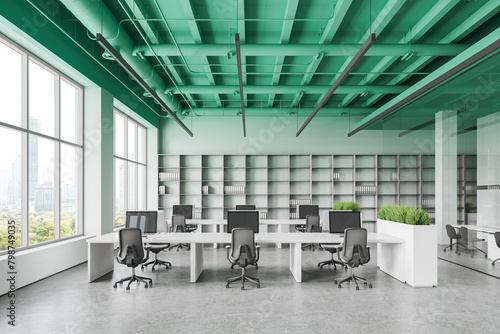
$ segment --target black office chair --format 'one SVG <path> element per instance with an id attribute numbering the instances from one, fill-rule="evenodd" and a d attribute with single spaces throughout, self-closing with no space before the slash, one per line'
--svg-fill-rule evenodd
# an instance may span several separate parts
<path id="1" fill-rule="evenodd" d="M 171 232 L 178 233 L 187 233 L 191 232 L 197 228 L 193 229 L 192 229 L 187 226 L 185 222 L 185 216 L 181 215 L 174 214 L 172 217 L 172 221 Z M 188 251 L 190 249 L 190 245 L 185 243 L 180 243 L 170 247 L 169 249 L 176 248 L 178 252 L 181 248 L 185 247 Z"/>
<path id="2" fill-rule="evenodd" d="M 450 239 L 450 245 L 446 246 L 442 251 L 446 252 L 446 249 L 450 248 L 450 250 L 453 250 L 453 245 L 456 245 L 456 249 L 455 253 L 459 254 L 458 253 L 458 249 L 460 245 L 461 246 L 465 248 L 467 247 L 465 246 L 458 241 L 462 239 L 461 234 L 456 232 L 456 230 L 452 225 L 448 224 L 446 226 L 445 225 L 447 234 Z M 452 240 L 456 240 L 455 244 Z"/>
<path id="3" fill-rule="evenodd" d="M 372 288 L 372 284 L 364 278 L 353 275 L 353 268 L 368 263 L 370 260 L 370 250 L 367 244 L 367 230 L 363 228 L 346 228 L 344 234 L 344 242 L 342 250 L 337 251 L 339 261 L 350 267 L 350 276 L 341 280 L 335 279 L 333 283 L 338 284 L 338 288 L 341 288 L 341 284 L 345 282 L 350 283 L 348 282 L 354 281 L 356 285 L 356 290 L 359 290 L 358 280 L 369 285 L 369 288 Z"/>
<path id="4" fill-rule="evenodd" d="M 135 281 L 145 283 L 145 288 L 148 288 L 148 280 L 150 288 L 152 285 L 152 279 L 150 278 L 138 276 L 135 273 L 135 268 L 149 259 L 149 248 L 146 248 L 147 252 L 145 256 L 141 230 L 138 228 L 125 228 L 120 230 L 119 231 L 119 247 L 115 257 L 120 264 L 124 264 L 132 268 L 132 275 L 122 279 L 114 283 L 113 287 L 116 288 L 118 284 L 122 285 L 124 281 L 129 281 L 126 290 L 130 290 L 130 284 Z"/>
<path id="5" fill-rule="evenodd" d="M 306 216 L 306 223 L 304 232 L 306 233 L 310 233 L 321 232 L 320 223 L 320 216 L 311 214 Z M 313 252 L 315 249 L 315 245 L 312 243 L 308 244 L 306 244 L 302 245 L 302 250 L 306 249 L 304 248 L 310 248 Z"/>
<path id="6" fill-rule="evenodd" d="M 475 246 L 475 243 L 480 242 L 485 240 L 483 239 L 477 238 L 475 234 L 470 231 L 467 227 L 463 226 L 461 227 L 460 228 L 460 234 L 463 240 L 463 243 L 466 251 L 470 251 L 471 253 L 471 259 L 472 257 L 473 259 L 475 250 L 479 251 L 483 253 L 486 259 L 487 255 L 482 249 L 481 249 Z M 460 252 L 458 249 L 458 253 L 460 256 Z"/>
<path id="7" fill-rule="evenodd" d="M 241 275 L 227 280 L 226 288 L 229 288 L 229 284 L 236 281 L 241 280 L 241 288 L 243 291 L 245 280 L 256 284 L 258 289 L 260 286 L 260 279 L 252 277 L 246 275 L 246 267 L 250 264 L 258 263 L 259 257 L 259 248 L 261 247 L 255 245 L 254 232 L 251 228 L 234 228 L 231 233 L 232 235 L 230 247 L 227 247 L 227 257 L 230 262 L 241 267 L 242 271 Z"/>
<path id="8" fill-rule="evenodd" d="M 165 265 L 167 269 L 172 267 L 171 263 L 167 261 L 159 260 L 158 258 L 158 254 L 162 251 L 166 250 L 170 247 L 170 243 L 156 243 L 148 242 L 148 247 L 150 251 L 154 254 L 155 254 L 155 258 L 154 260 L 147 263 L 141 265 L 141 270 L 144 270 L 148 265 L 153 264 L 152 269 L 154 272 L 156 264 L 157 266 Z"/>
<path id="9" fill-rule="evenodd" d="M 495 234 L 494 235 L 497 247 L 499 247 L 500 249 L 500 232 L 495 232 Z M 495 262 L 497 262 L 500 258 L 498 258 L 492 262 L 492 265 L 495 266 Z"/>

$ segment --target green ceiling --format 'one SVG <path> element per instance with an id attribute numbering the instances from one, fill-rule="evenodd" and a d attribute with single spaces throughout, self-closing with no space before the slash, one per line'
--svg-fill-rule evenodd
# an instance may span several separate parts
<path id="1" fill-rule="evenodd" d="M 71 36 L 74 42 L 81 45 L 92 42 L 96 33 L 101 32 L 139 74 L 179 116 L 203 117 L 221 115 L 239 118 L 240 104 L 235 48 L 235 32 L 240 34 L 243 68 L 243 86 L 246 115 L 253 117 L 281 114 L 287 116 L 297 114 L 307 116 L 319 102 L 371 32 L 376 33 L 376 42 L 348 76 L 317 116 L 368 115 L 384 105 L 499 27 L 500 15 L 500 1 L 430 0 L 170 0 L 57 0 L 52 4 L 65 6 L 58 12 L 35 1 L 30 1 L 35 9 L 42 11 Z M 452 101 L 463 96 L 467 86 L 461 90 L 448 90 L 440 101 Z M 116 72 L 117 65 L 95 58 L 96 60 Z M 121 75 L 124 86 L 130 86 L 130 77 Z M 147 101 L 151 109 L 160 108 Z M 96 44 L 91 47 L 99 52 L 100 47 Z M 421 103 L 420 108 L 426 108 L 426 103 Z"/>

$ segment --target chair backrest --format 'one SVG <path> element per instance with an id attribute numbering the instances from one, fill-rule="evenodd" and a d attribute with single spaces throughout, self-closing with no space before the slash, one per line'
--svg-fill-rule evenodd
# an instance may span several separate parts
<path id="1" fill-rule="evenodd" d="M 185 219 L 184 215 L 182 215 L 174 214 L 172 217 L 172 232 L 186 232 L 186 226 Z"/>
<path id="2" fill-rule="evenodd" d="M 232 230 L 231 249 L 230 256 L 230 260 L 235 261 L 240 261 L 240 265 L 244 266 L 245 265 L 250 263 L 254 263 L 258 259 L 255 245 L 254 232 L 251 228 L 234 228 Z M 243 252 L 246 258 L 242 263 Z"/>
<path id="3" fill-rule="evenodd" d="M 318 215 L 310 214 L 306 216 L 306 232 L 320 232 L 320 216 Z"/>
<path id="4" fill-rule="evenodd" d="M 144 250 L 143 245 L 142 234 L 140 228 L 124 228 L 119 230 L 119 248 L 117 254 L 117 259 L 121 258 L 123 261 L 117 260 L 121 263 L 125 263 L 129 266 L 134 266 L 141 261 L 144 257 Z"/>
<path id="5" fill-rule="evenodd" d="M 460 234 L 462 239 L 465 243 L 469 243 L 469 240 L 471 236 L 468 228 L 463 226 L 461 226 L 460 229 Z"/>
<path id="6" fill-rule="evenodd" d="M 495 232 L 494 235 L 497 247 L 500 247 L 500 232 Z"/>
<path id="7" fill-rule="evenodd" d="M 454 239 L 458 239 L 459 237 L 459 236 L 456 231 L 456 230 L 452 225 L 448 224 L 444 227 L 446 227 L 446 231 L 449 238 Z"/>
<path id="8" fill-rule="evenodd" d="M 343 249 L 340 255 L 347 264 L 352 267 L 356 267 L 362 264 L 369 262 L 370 258 L 370 254 L 367 245 L 367 230 L 364 228 L 347 228 L 344 232 L 344 244 Z"/>

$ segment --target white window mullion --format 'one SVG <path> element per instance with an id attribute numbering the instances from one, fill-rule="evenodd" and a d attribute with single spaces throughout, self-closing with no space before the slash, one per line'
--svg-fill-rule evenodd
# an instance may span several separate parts
<path id="1" fill-rule="evenodd" d="M 29 157 L 28 150 L 28 134 L 23 132 L 22 137 L 22 157 L 21 162 L 22 166 L 21 179 L 21 188 L 22 186 L 21 195 L 21 247 L 28 247 L 29 235 L 29 201 L 28 186 L 29 182 L 28 161 Z"/>
<path id="2" fill-rule="evenodd" d="M 60 227 L 61 219 L 60 221 L 61 198 L 60 194 L 61 184 L 60 179 L 61 181 L 60 174 L 60 160 L 61 162 L 60 154 L 61 148 L 60 150 L 61 142 L 54 142 L 55 149 L 54 156 L 54 199 L 54 240 L 60 239 Z"/>

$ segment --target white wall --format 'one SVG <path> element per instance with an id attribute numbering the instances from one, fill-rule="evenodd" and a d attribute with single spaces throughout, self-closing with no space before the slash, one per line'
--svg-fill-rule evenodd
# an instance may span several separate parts
<path id="1" fill-rule="evenodd" d="M 365 130 L 350 137 L 346 136 L 354 127 L 355 122 L 360 118 L 350 118 L 344 116 L 335 118 L 319 117 L 314 118 L 299 137 L 294 136 L 305 120 L 305 117 L 296 118 L 290 117 L 246 118 L 247 132 L 247 138 L 243 137 L 242 122 L 241 118 L 235 117 L 214 117 L 186 118 L 182 120 L 195 135 L 191 137 L 171 119 L 163 119 L 161 123 L 160 141 L 159 145 L 160 153 L 177 154 L 396 154 L 400 153 L 409 154 L 434 154 L 434 149 L 432 144 L 432 152 L 422 150 L 422 141 L 417 140 L 423 133 L 415 133 L 401 138 L 397 137 L 400 131 Z"/>

